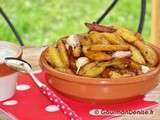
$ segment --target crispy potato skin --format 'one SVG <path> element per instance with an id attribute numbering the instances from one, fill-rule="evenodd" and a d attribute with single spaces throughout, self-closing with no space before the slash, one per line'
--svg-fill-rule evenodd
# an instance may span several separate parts
<path id="1" fill-rule="evenodd" d="M 139 42 L 139 39 L 133 34 L 135 33 L 133 33 L 127 29 L 126 28 L 118 27 L 120 26 L 116 27 L 117 29 L 116 33 L 122 37 L 126 42 L 131 43 L 132 43 L 138 40 Z"/>
<path id="2" fill-rule="evenodd" d="M 58 51 L 60 55 L 61 59 L 63 63 L 66 67 L 69 67 L 69 61 L 66 48 L 62 40 L 60 40 L 59 42 L 58 40 L 57 48 L 58 46 Z"/>
<path id="3" fill-rule="evenodd" d="M 113 51 L 111 52 L 116 51 L 128 51 L 130 47 L 129 45 L 109 45 L 99 44 L 95 44 L 97 45 L 92 45 L 90 46 L 90 50 L 97 51 Z"/>
<path id="4" fill-rule="evenodd" d="M 48 51 L 48 56 L 50 60 L 49 61 L 52 66 L 57 67 L 64 68 L 65 66 L 61 59 L 60 54 L 57 48 L 53 47 L 54 46 L 49 46 Z"/>
<path id="5" fill-rule="evenodd" d="M 138 41 L 134 42 L 134 44 L 140 51 L 143 55 L 146 61 L 152 66 L 156 66 L 158 62 L 158 57 L 155 51 L 149 46 L 145 44 L 141 41 Z"/>
<path id="6" fill-rule="evenodd" d="M 73 48 L 72 51 L 73 56 L 77 58 L 80 57 L 82 51 L 80 46 Z"/>
<path id="7" fill-rule="evenodd" d="M 111 60 L 112 59 L 111 55 L 109 55 L 104 52 L 97 52 L 89 50 L 90 47 L 88 46 L 84 46 L 83 48 L 83 52 L 85 56 L 86 56 L 90 59 L 96 61 L 104 61 Z"/>
<path id="8" fill-rule="evenodd" d="M 124 44 L 122 45 L 126 44 L 124 40 L 116 33 L 102 33 L 106 40 L 109 41 L 110 44 L 117 45 L 121 45 Z"/>
<path id="9" fill-rule="evenodd" d="M 141 53 L 136 47 L 132 46 L 130 46 L 130 49 L 132 54 L 131 59 L 136 62 L 140 64 L 145 64 L 146 63 L 144 58 L 143 57 Z"/>
<path id="10" fill-rule="evenodd" d="M 104 71 L 105 67 L 105 66 L 102 65 L 104 64 L 100 64 L 96 62 L 92 62 L 92 63 L 87 64 L 80 70 L 79 74 L 87 77 L 97 77 L 98 76 Z"/>
<path id="11" fill-rule="evenodd" d="M 109 74 L 111 70 L 112 69 L 106 68 L 101 74 L 102 77 L 105 78 L 109 78 Z"/>
<path id="12" fill-rule="evenodd" d="M 106 32 L 112 33 L 116 31 L 116 29 L 111 26 L 105 26 L 94 23 L 85 23 L 85 24 L 89 29 L 91 31 Z"/>
<path id="13" fill-rule="evenodd" d="M 100 33 L 95 31 L 91 31 L 88 36 L 88 37 L 92 42 L 92 44 L 104 44 L 106 45 L 111 44 L 109 42 L 105 37 L 104 33 Z"/>

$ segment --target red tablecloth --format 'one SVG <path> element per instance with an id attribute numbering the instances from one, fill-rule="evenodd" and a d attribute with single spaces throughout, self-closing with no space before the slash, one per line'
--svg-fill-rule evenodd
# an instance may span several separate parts
<path id="1" fill-rule="evenodd" d="M 68 120 L 68 119 L 55 105 L 51 105 L 50 101 L 41 94 L 41 93 L 34 84 L 29 76 L 25 74 L 20 74 L 18 80 L 18 85 L 17 89 L 16 94 L 14 97 L 9 100 L 0 103 L 0 107 L 5 110 L 10 112 L 16 116 L 20 120 Z M 109 112 L 105 112 L 108 110 L 132 110 L 132 113 L 134 110 L 138 110 L 142 112 L 143 112 L 142 109 L 149 108 L 159 104 L 153 101 L 144 101 L 143 98 L 139 98 L 139 99 L 121 104 L 105 105 L 100 105 L 83 103 L 76 101 L 70 99 L 58 93 L 56 94 L 61 97 L 67 104 L 83 118 L 83 120 L 106 120 L 116 116 L 118 115 L 108 115 Z M 40 78 L 39 79 L 46 83 L 46 74 L 43 72 L 41 72 L 36 75 Z M 23 87 L 27 89 L 23 91 Z"/>

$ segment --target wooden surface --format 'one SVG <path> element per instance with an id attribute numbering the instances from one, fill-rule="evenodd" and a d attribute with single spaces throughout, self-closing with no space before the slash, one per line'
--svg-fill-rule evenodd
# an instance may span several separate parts
<path id="1" fill-rule="evenodd" d="M 29 47 L 31 48 L 27 47 L 29 48 L 24 48 L 23 57 L 23 59 L 27 60 L 30 64 L 31 63 L 32 66 L 34 70 L 40 70 L 39 63 L 38 64 L 39 58 L 39 57 L 41 53 L 45 48 L 46 47 L 37 48 L 39 47 Z M 153 109 L 154 111 L 155 112 L 151 115 L 125 115 L 120 118 L 112 119 L 115 120 L 160 120 L 160 108 L 159 106 Z M 157 86 L 157 87 L 148 94 L 147 95 L 147 100 L 155 100 L 159 102 L 160 102 L 160 85 Z"/>
<path id="2" fill-rule="evenodd" d="M 156 45 L 159 46 L 160 46 L 160 0 L 152 0 L 152 15 L 151 19 L 152 17 L 151 28 L 151 42 Z"/>

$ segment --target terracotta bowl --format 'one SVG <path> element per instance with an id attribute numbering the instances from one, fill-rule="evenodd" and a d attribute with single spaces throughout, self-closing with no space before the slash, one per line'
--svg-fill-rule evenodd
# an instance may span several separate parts
<path id="1" fill-rule="evenodd" d="M 105 103 L 103 104 L 117 103 L 132 100 L 138 98 L 136 97 L 141 97 L 158 85 L 158 80 L 160 68 L 160 63 L 158 63 L 157 67 L 152 71 L 148 73 L 140 75 L 133 77 L 124 78 L 116 79 L 96 78 L 91 78 L 78 76 L 60 72 L 51 67 L 47 62 L 45 58 L 45 56 L 46 50 L 42 52 L 40 59 L 40 65 L 44 71 L 46 71 L 48 75 L 48 82 L 53 88 L 67 96 L 74 99 L 86 102 L 95 103 Z M 151 46 L 154 48 L 158 55 L 160 61 L 160 49 L 154 46 Z"/>

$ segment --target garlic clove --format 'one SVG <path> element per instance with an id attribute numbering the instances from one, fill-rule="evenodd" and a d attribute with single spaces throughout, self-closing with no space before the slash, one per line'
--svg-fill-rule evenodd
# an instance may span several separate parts
<path id="1" fill-rule="evenodd" d="M 131 52 L 129 51 L 117 51 L 113 53 L 112 56 L 114 58 L 121 58 L 130 57 L 131 56 Z"/>
<path id="2" fill-rule="evenodd" d="M 80 46 L 79 36 L 77 35 L 72 35 L 68 37 L 66 41 L 68 45 L 72 47 L 73 48 L 79 46 Z"/>
<path id="3" fill-rule="evenodd" d="M 151 70 L 150 69 L 148 66 L 142 65 L 141 66 L 142 73 L 147 73 Z"/>
<path id="4" fill-rule="evenodd" d="M 86 57 L 81 57 L 76 60 L 76 65 L 77 69 L 76 74 L 78 74 L 81 67 L 88 63 L 89 63 L 89 59 Z"/>

